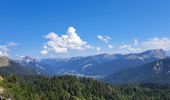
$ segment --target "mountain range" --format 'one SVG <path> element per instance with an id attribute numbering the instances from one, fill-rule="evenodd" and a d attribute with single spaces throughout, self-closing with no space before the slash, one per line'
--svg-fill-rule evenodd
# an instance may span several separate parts
<path id="1" fill-rule="evenodd" d="M 119 71 L 109 76 L 105 77 L 105 79 L 104 80 L 110 83 L 119 84 L 127 84 L 131 83 L 129 84 L 140 83 L 161 83 L 166 84 L 170 83 L 170 58 L 163 58 L 165 59 L 160 59 L 160 60 L 145 64 L 137 67 L 127 68 Z"/>
<path id="2" fill-rule="evenodd" d="M 13 60 L 9 58 L 5 57 L 0 57 L 0 69 L 1 69 L 0 73 L 8 73 L 6 74 L 13 73 L 27 75 L 37 74 L 48 75 L 64 75 L 66 74 L 80 76 L 93 77 L 91 78 L 101 79 L 107 82 L 114 83 L 126 83 L 147 82 L 168 82 L 169 77 L 169 70 L 170 72 L 169 66 L 170 58 L 167 57 L 165 51 L 161 49 L 155 49 L 139 53 L 121 54 L 100 54 L 91 56 L 83 57 L 61 58 L 60 60 L 59 58 L 53 59 L 45 59 L 37 60 L 28 56 L 26 56 L 19 60 Z M 161 81 L 161 77 L 165 78 L 167 79 L 163 81 Z M 155 80 L 160 80 L 158 81 Z"/>
<path id="3" fill-rule="evenodd" d="M 164 50 L 160 49 L 156 49 L 154 50 L 150 50 L 140 53 L 120 54 L 102 54 L 84 57 L 80 57 L 64 58 L 58 59 L 60 58 L 52 59 L 45 59 L 37 60 L 32 58 L 28 56 L 23 57 L 21 60 L 17 61 L 17 62 L 23 66 L 29 66 L 34 69 L 38 71 L 40 73 L 47 73 L 51 75 L 71 74 L 76 75 L 83 76 L 98 77 L 102 77 L 107 76 L 122 69 L 138 66 L 157 60 L 161 59 L 166 57 L 166 54 Z"/>
<path id="4" fill-rule="evenodd" d="M 39 60 L 26 56 L 19 60 L 14 60 L 4 56 L 0 57 L 0 98 L 3 99 L 36 100 L 42 99 L 61 100 L 78 100 L 80 99 L 95 100 L 149 100 L 155 99 L 157 100 L 169 100 L 169 85 L 164 85 L 170 82 L 170 58 L 166 56 L 166 52 L 160 48 L 156 50 L 149 50 L 141 53 L 119 54 L 101 54 L 92 56 L 82 57 L 75 57 L 64 59 L 43 59 Z M 77 75 L 76 76 L 64 75 L 65 74 Z M 87 77 L 97 78 L 97 80 L 92 79 Z M 113 85 L 106 84 L 105 82 L 113 84 Z M 122 84 L 129 84 L 127 85 L 120 85 Z M 80 76 L 86 76 L 84 77 L 78 77 Z M 158 84 L 152 84 L 154 83 L 160 83 Z"/>

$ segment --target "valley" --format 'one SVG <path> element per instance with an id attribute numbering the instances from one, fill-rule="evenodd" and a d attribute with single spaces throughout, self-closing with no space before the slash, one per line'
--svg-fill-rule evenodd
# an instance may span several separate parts
<path id="1" fill-rule="evenodd" d="M 170 81 L 170 65 L 170 58 L 166 54 L 164 50 L 160 49 L 156 49 L 154 50 L 150 50 L 140 53 L 121 55 L 123 54 L 103 54 L 85 57 L 76 57 L 65 59 L 47 59 L 37 60 L 28 56 L 24 57 L 20 60 L 13 60 L 9 58 L 5 57 L 1 57 L 0 62 L 2 62 L 0 69 L 0 75 L 2 76 L 1 89 L 3 92 L 2 98 L 7 98 L 27 100 L 44 100 L 48 99 L 57 100 L 116 100 L 137 100 L 135 99 L 141 100 L 145 99 L 149 100 L 162 99 L 160 98 L 170 99 L 169 87 Z"/>

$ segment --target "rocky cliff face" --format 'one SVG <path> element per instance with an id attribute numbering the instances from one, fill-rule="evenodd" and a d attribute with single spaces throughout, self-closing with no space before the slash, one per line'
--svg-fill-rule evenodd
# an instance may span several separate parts
<path id="1" fill-rule="evenodd" d="M 0 58 L 0 67 L 5 67 L 9 65 L 9 59 L 7 57 L 3 56 L 1 57 Z"/>

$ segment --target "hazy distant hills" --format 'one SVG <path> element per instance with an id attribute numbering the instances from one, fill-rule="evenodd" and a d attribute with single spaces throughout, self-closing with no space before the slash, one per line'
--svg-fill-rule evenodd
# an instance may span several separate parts
<path id="1" fill-rule="evenodd" d="M 105 78 L 105 81 L 112 83 L 120 84 L 129 83 L 170 83 L 170 58 L 166 58 L 164 59 L 160 59 L 160 60 L 149 63 L 136 67 L 129 68 L 121 70 Z"/>
<path id="2" fill-rule="evenodd" d="M 162 59 L 166 57 L 166 54 L 164 50 L 160 49 L 156 49 L 154 50 L 149 50 L 141 53 L 127 54 L 101 54 L 92 56 L 82 57 L 75 57 L 64 59 L 47 59 L 37 60 L 28 56 L 23 57 L 21 60 L 14 61 L 6 57 L 0 57 L 0 66 L 9 66 L 6 68 L 7 67 L 3 67 L 1 68 L 5 71 L 8 69 L 15 72 L 17 71 L 21 73 L 27 71 L 24 74 L 29 74 L 29 72 L 33 71 L 37 73 L 37 74 L 56 75 L 68 74 L 82 76 L 87 76 L 97 78 L 102 78 L 106 76 L 108 76 L 114 73 L 123 69 L 136 67 L 145 64 Z M 14 70 L 17 69 L 18 67 L 18 70 Z M 28 71 L 25 70 L 30 70 Z"/>
<path id="3" fill-rule="evenodd" d="M 14 73 L 26 75 L 38 74 L 51 75 L 59 75 L 68 74 L 80 76 L 86 76 L 96 78 L 105 78 L 106 81 L 114 83 L 130 83 L 143 81 L 154 80 L 158 78 L 164 78 L 168 77 L 170 69 L 169 68 L 169 58 L 166 57 L 166 53 L 164 50 L 160 49 L 155 49 L 153 50 L 149 50 L 141 53 L 119 54 L 101 54 L 92 56 L 82 57 L 75 57 L 64 59 L 45 59 L 37 60 L 28 56 L 23 57 L 21 60 L 12 60 L 6 57 L 0 57 L 0 73 L 4 74 L 7 73 Z M 159 82 L 163 82 L 160 79 Z"/>
<path id="4" fill-rule="evenodd" d="M 166 54 L 162 49 L 158 49 L 154 50 L 149 50 L 141 53 L 127 54 L 101 54 L 92 56 L 82 57 L 75 57 L 67 59 L 42 59 L 41 62 L 50 66 L 48 66 L 50 73 L 55 74 L 73 74 L 85 76 L 101 77 L 109 75 L 122 69 L 128 68 L 130 67 L 139 66 L 150 62 L 164 58 L 165 58 Z M 45 69 L 48 67 L 44 66 Z"/>
<path id="5" fill-rule="evenodd" d="M 120 54 L 102 54 L 84 57 L 76 57 L 68 58 L 62 59 L 64 58 L 58 59 L 45 59 L 37 60 L 28 56 L 23 57 L 21 60 L 17 61 L 20 65 L 30 67 L 28 68 L 34 69 L 37 73 L 42 74 L 57 75 L 68 74 L 82 76 L 88 76 L 96 78 L 99 78 L 110 75 L 122 69 L 138 66 L 157 60 L 161 59 L 166 57 L 166 54 L 164 50 L 160 49 L 156 49 L 154 50 L 150 50 L 140 53 Z"/>

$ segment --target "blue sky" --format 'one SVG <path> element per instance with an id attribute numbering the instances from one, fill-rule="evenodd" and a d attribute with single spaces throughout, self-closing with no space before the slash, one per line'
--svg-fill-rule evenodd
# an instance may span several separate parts
<path id="1" fill-rule="evenodd" d="M 34 57 L 58 57 L 77 56 L 82 55 L 80 56 L 91 55 L 105 52 L 108 53 L 116 53 L 119 51 L 120 53 L 133 52 L 137 52 L 148 49 L 157 48 L 162 48 L 168 50 L 170 49 L 168 46 L 170 39 L 170 1 L 168 0 L 14 0 L 0 0 L 0 41 L 1 49 L 4 45 L 8 50 L 7 52 L 11 57 L 27 55 Z M 58 41 L 54 41 L 49 38 L 44 38 L 51 32 L 55 32 L 59 37 L 62 35 L 67 33 L 69 27 L 76 29 L 76 33 L 78 37 L 80 37 L 82 41 L 87 42 L 86 46 L 90 44 L 91 48 L 83 48 L 86 50 L 78 50 L 74 48 L 66 47 L 67 52 L 63 53 L 52 50 L 53 46 L 47 44 L 47 42 L 52 41 L 55 43 L 58 43 Z M 43 56 L 40 52 L 44 50 L 43 46 L 48 46 L 48 54 Z M 106 36 L 110 37 L 107 43 L 101 40 Z M 18 45 L 11 46 L 7 46 L 10 42 L 14 42 Z M 97 38 L 97 34 L 103 37 L 102 39 Z M 108 45 L 113 46 L 109 49 Z M 137 42 L 135 46 L 134 40 Z"/>

